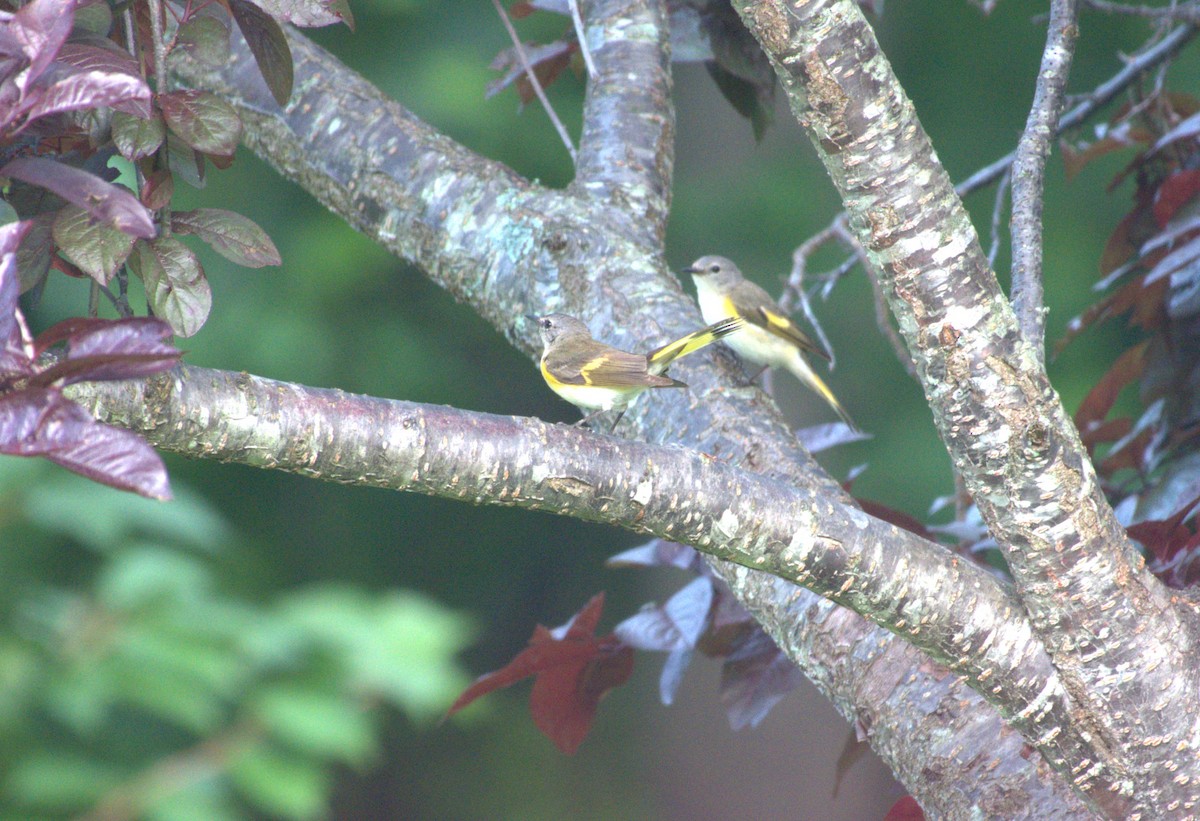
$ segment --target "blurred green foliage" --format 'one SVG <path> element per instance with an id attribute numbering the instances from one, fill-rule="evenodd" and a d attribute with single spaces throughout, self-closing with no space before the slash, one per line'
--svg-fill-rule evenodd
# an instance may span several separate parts
<path id="1" fill-rule="evenodd" d="M 413 591 L 370 592 L 337 583 L 315 583 L 257 601 L 230 593 L 217 579 L 226 554 L 245 548 L 232 528 L 202 498 L 179 486 L 169 506 L 111 491 L 43 463 L 11 459 L 0 461 L 0 497 L 7 515 L 0 527 L 0 542 L 14 548 L 5 553 L 5 631 L 0 639 L 0 794 L 7 811 L 26 817 L 72 815 L 92 808 L 98 818 L 249 818 L 255 808 L 273 817 L 301 819 L 325 815 L 337 766 L 362 769 L 378 758 L 380 712 L 393 707 L 421 726 L 443 713 L 447 697 L 470 681 L 454 658 L 475 633 L 470 620 Z M 22 553 L 32 545 L 63 560 L 54 570 Z"/>
<path id="2" fill-rule="evenodd" d="M 562 758 L 532 727 L 518 687 L 448 725 L 431 724 L 467 680 L 451 658 L 462 647 L 471 675 L 498 667 L 522 647 L 534 623 L 560 624 L 598 589 L 609 591 L 604 630 L 649 598 L 665 598 L 679 578 L 604 570 L 602 560 L 634 540 L 614 530 L 539 514 L 483 508 L 169 456 L 176 501 L 159 506 L 75 479 L 48 465 L 0 459 L 0 816 L 19 818 L 71 816 L 98 798 L 129 802 L 155 819 L 222 819 L 248 812 L 283 818 L 685 818 L 689 799 L 713 813 L 724 796 L 736 796 L 741 817 L 776 817 L 806 805 L 815 818 L 880 818 L 895 796 L 895 787 L 856 788 L 851 771 L 835 810 L 821 811 L 845 729 L 786 734 L 786 747 L 769 747 L 767 728 L 734 737 L 726 731 L 711 680 L 696 685 L 670 713 L 655 702 L 658 663 L 641 665 L 631 686 L 607 699 L 592 735 L 574 758 Z M 189 363 L 377 395 L 572 422 L 578 415 L 548 392 L 533 365 L 476 315 L 345 225 L 245 150 L 230 171 L 211 173 L 202 192 L 183 188 L 178 207 L 229 207 L 265 227 L 285 260 L 282 268 L 247 271 L 194 244 L 212 281 L 215 308 L 205 329 L 184 343 Z M 676 177 L 666 262 L 676 271 L 706 252 L 729 256 L 769 291 L 778 293 L 796 245 L 829 223 L 841 206 L 805 138 L 782 106 L 761 144 L 721 98 L 702 66 L 676 66 Z M 357 32 L 326 28 L 309 34 L 427 121 L 466 145 L 550 186 L 570 182 L 570 162 L 546 117 L 535 105 L 521 112 L 511 90 L 484 101 L 491 59 L 510 44 L 489 3 L 353 0 Z M 985 17 L 970 2 L 892 2 L 872 24 L 955 180 L 1011 151 L 1025 119 L 1043 41 L 1044 3 L 1010 0 Z M 835 477 L 868 462 L 854 491 L 921 517 L 935 496 L 952 492 L 950 469 L 921 394 L 877 331 L 871 287 L 856 270 L 814 307 L 838 355 L 830 385 L 873 439 L 821 456 Z M 1103 242 L 1127 207 L 1127 190 L 1103 192 L 1123 160 L 1114 154 L 1067 184 L 1056 158 L 1047 166 L 1046 260 L 1050 339 L 1089 303 Z M 1083 92 L 1114 73 L 1147 34 L 1143 23 L 1086 14 L 1070 89 Z M 1123 347 L 1121 323 L 1090 330 L 1049 367 L 1068 409 L 1074 408 Z M 37 327 L 86 311 L 87 287 L 57 275 L 31 318 Z M 779 403 L 798 425 L 829 420 L 820 402 L 781 374 L 776 380 Z M 691 734 L 669 747 L 667 739 L 688 698 L 700 701 L 716 728 L 699 745 Z M 568 73 L 549 90 L 558 113 L 576 136 L 584 86 Z M 557 37 L 566 21 L 538 14 L 517 24 L 526 39 Z M 994 188 L 967 200 L 986 246 L 991 227 Z M 1196 56 L 1184 53 L 1168 83 L 1195 94 Z M 844 255 L 824 250 L 809 270 L 833 269 Z M 704 757 L 682 776 L 678 764 L 699 747 Z M 817 782 L 812 798 L 797 799 L 806 776 Z M 764 774 L 752 796 L 745 786 L 750 771 Z"/>

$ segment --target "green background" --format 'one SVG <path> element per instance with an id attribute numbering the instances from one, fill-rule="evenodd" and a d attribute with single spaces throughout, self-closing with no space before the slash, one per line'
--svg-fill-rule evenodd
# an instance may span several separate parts
<path id="1" fill-rule="evenodd" d="M 305 817 L 328 795 L 337 818 L 880 818 L 902 791 L 873 758 L 856 763 L 833 800 L 834 764 L 850 729 L 808 688 L 788 697 L 758 729 L 730 732 L 717 696 L 718 668 L 698 661 L 672 708 L 656 703 L 660 658 L 641 654 L 632 680 L 605 701 L 592 734 L 574 757 L 563 757 L 533 728 L 527 712 L 528 684 L 488 698 L 482 707 L 443 724 L 436 719 L 469 678 L 501 665 L 523 646 L 535 623 L 561 624 L 598 590 L 608 591 L 605 631 L 647 600 L 662 600 L 686 580 L 680 573 L 605 569 L 603 560 L 637 540 L 617 530 L 526 512 L 486 508 L 167 456 L 173 485 L 183 503 L 129 503 L 116 492 L 65 479 L 59 468 L 0 460 L 4 504 L 0 658 L 0 721 L 30 685 L 23 646 L 39 637 L 37 615 L 64 596 L 122 584 L 133 566 L 155 579 L 203 580 L 206 606 L 237 602 L 241 629 L 251 632 L 306 607 L 305 591 L 356 590 L 376 603 L 401 590 L 420 594 L 397 629 L 403 640 L 436 645 L 427 657 L 398 655 L 387 675 L 425 677 L 421 698 L 400 695 L 371 713 L 376 742 L 324 769 L 243 768 L 258 813 Z M 212 173 L 204 191 L 182 190 L 176 207 L 231 207 L 263 225 L 283 254 L 282 268 L 243 270 L 198 246 L 214 291 L 213 314 L 200 334 L 182 342 L 189 363 L 352 392 L 570 422 L 578 414 L 547 391 L 532 363 L 509 347 L 496 331 L 243 151 L 231 171 Z M 675 271 L 707 252 L 730 256 L 767 289 L 778 294 L 795 246 L 828 224 L 840 205 L 809 144 L 783 104 L 761 144 L 720 96 L 701 65 L 676 66 L 676 179 L 666 258 Z M 549 186 L 571 179 L 569 159 L 537 103 L 520 112 L 512 89 L 485 101 L 491 59 L 509 43 L 490 3 L 354 0 L 357 32 L 326 28 L 309 34 L 414 112 L 465 145 Z M 874 26 L 951 176 L 957 181 L 1013 149 L 1024 124 L 1043 41 L 1045 3 L 1004 2 L 988 17 L 968 2 L 892 2 Z M 836 478 L 865 463 L 854 492 L 920 517 L 953 483 L 922 397 L 878 332 L 871 287 L 857 268 L 816 310 L 838 358 L 828 382 L 872 439 L 820 455 Z M 101 795 L 117 776 L 87 768 L 110 759 L 127 767 L 148 751 L 185 749 L 204 734 L 110 712 L 88 738 L 49 709 L 43 728 L 25 723 L 1 758 L 0 795 L 7 817 L 60 816 L 63 805 L 21 803 L 26 778 L 61 786 L 73 778 Z M 1048 165 L 1045 266 L 1049 340 L 1096 297 L 1091 290 L 1104 240 L 1130 204 L 1128 186 L 1109 195 L 1103 188 L 1126 159 L 1107 157 L 1068 185 L 1057 154 Z M 1070 89 L 1086 91 L 1119 69 L 1117 54 L 1134 51 L 1146 31 L 1143 23 L 1086 15 Z M 1112 322 L 1085 334 L 1049 366 L 1053 381 L 1071 410 L 1108 367 L 1128 331 Z M 87 287 L 59 276 L 30 318 L 37 327 L 86 310 Z M 827 409 L 783 374 L 776 379 L 777 397 L 797 425 L 831 421 Z M 549 90 L 555 109 L 577 136 L 583 83 L 568 73 Z M 537 15 L 517 23 L 524 38 L 554 38 L 567 23 L 560 17 Z M 316 800 L 263 799 L 264 784 L 294 784 L 297 793 L 316 780 Z M 987 245 L 994 187 L 967 200 Z M 36 751 L 71 748 L 88 765 L 71 769 L 58 751 L 30 774 L 21 768 Z M 131 544 L 155 543 L 149 568 L 128 561 Z M 191 670 L 202 643 L 181 642 L 181 664 Z M 844 258 L 827 250 L 810 267 L 826 271 Z M 1196 61 L 1188 56 L 1172 75 L 1190 82 Z M 235 684 L 217 700 L 228 707 L 246 696 Z M 172 681 L 150 676 L 144 687 L 171 689 Z M 98 539 L 96 521 L 120 522 Z M 996 263 L 1006 282 L 1006 247 Z M 119 726 L 120 744 L 105 740 Z"/>

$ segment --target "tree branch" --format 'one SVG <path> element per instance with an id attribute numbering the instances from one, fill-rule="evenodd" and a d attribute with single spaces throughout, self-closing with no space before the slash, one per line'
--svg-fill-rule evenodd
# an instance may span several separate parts
<path id="1" fill-rule="evenodd" d="M 1077 0 L 1052 0 L 1046 43 L 1037 80 L 1033 104 L 1013 162 L 1011 178 L 1012 203 L 1011 224 L 1012 257 L 1011 276 L 1011 295 L 1018 323 L 1040 361 L 1044 365 L 1044 328 L 1045 310 L 1043 294 L 1042 221 L 1045 164 L 1063 103 L 1078 31 L 1076 23 Z"/>
<path id="2" fill-rule="evenodd" d="M 297 473 L 328 481 L 369 485 L 469 501 L 553 512 L 690 544 L 710 556 L 799 584 L 890 629 L 963 678 L 1059 766 L 1095 754 L 1073 717 L 1074 709 L 1022 611 L 992 575 L 977 565 L 955 560 L 947 549 L 868 515 L 819 487 L 793 485 L 690 450 L 630 441 L 543 422 L 363 396 L 272 381 L 245 374 L 181 366 L 168 374 L 143 382 L 81 383 L 68 390 L 103 420 L 135 429 L 161 450 Z"/>
<path id="3" fill-rule="evenodd" d="M 1167 815 L 1182 802 L 1200 801 L 1193 785 L 1200 776 L 1200 715 L 1194 697 L 1200 678 L 1189 660 L 1196 647 L 1195 617 L 1152 578 L 1106 502 L 1079 438 L 989 268 L 968 216 L 857 5 L 849 0 L 827 0 L 786 7 L 780 0 L 738 0 L 739 12 L 773 61 L 793 107 L 850 210 L 850 224 L 874 262 L 929 399 L 942 439 L 1010 566 L 1021 598 L 1074 699 L 1103 730 L 1095 740 L 1101 753 L 1092 763 L 1105 769 L 1146 817 Z M 1172 740 L 1159 746 L 1125 743 L 1146 736 Z M 1130 711 L 1115 713 L 1110 706 L 1118 698 Z M 1135 781 L 1121 778 L 1127 761 Z"/>
<path id="4" fill-rule="evenodd" d="M 577 175 L 572 187 L 595 204 L 613 206 L 629 220 L 626 228 L 647 245 L 661 245 L 665 235 L 673 173 L 674 115 L 670 100 L 669 30 L 664 3 L 632 2 L 628 0 L 595 0 L 588 4 L 587 44 L 597 44 L 593 54 L 597 73 L 590 78 L 583 116 L 583 130 Z"/>

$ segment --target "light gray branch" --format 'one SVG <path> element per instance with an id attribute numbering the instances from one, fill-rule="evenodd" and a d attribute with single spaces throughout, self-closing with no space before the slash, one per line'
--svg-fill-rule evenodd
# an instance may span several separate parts
<path id="1" fill-rule="evenodd" d="M 1011 274 L 1011 293 L 1018 324 L 1032 346 L 1040 362 L 1044 364 L 1044 323 L 1046 310 L 1043 295 L 1043 211 L 1045 165 L 1057 127 L 1078 34 L 1076 19 L 1078 9 L 1077 0 L 1052 0 L 1047 36 L 1031 110 L 1014 158 L 1011 176 L 1012 205 L 1011 220 L 1012 259 Z"/>
<path id="2" fill-rule="evenodd" d="M 184 366 L 147 382 L 87 383 L 70 387 L 71 397 L 86 404 L 101 419 L 135 429 L 161 450 L 297 473 L 328 481 L 369 485 L 488 504 L 549 511 L 687 543 L 712 557 L 798 584 L 887 627 L 964 679 L 1059 766 L 1089 754 L 1090 745 L 1077 729 L 1069 699 L 1023 612 L 991 574 L 971 563 L 958 561 L 947 549 L 875 518 L 819 487 L 793 485 L 684 448 L 655 445 L 589 433 L 578 428 L 282 383 L 245 374 Z"/>
<path id="3" fill-rule="evenodd" d="M 850 0 L 817 0 L 796 6 L 777 0 L 740 0 L 735 5 L 774 63 L 798 120 L 803 124 L 850 212 L 850 224 L 873 262 L 930 401 L 941 437 L 1013 572 L 1018 593 L 1074 700 L 1096 728 L 1093 772 L 1081 775 L 1082 788 L 1093 774 L 1112 781 L 1145 817 L 1165 817 L 1183 803 L 1200 804 L 1200 710 L 1194 696 L 1200 683 L 1196 664 L 1196 616 L 1152 578 L 1108 505 L 1072 423 L 992 274 L 965 209 L 857 5 Z M 1144 745 L 1143 738 L 1170 740 Z"/>

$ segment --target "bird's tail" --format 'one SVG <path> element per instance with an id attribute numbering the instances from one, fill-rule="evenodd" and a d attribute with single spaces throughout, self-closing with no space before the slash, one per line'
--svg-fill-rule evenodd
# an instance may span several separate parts
<path id="1" fill-rule="evenodd" d="M 662 374 L 674 360 L 691 353 L 741 329 L 746 321 L 741 317 L 729 317 L 700 330 L 690 333 L 647 354 L 648 370 L 651 374 Z"/>
<path id="2" fill-rule="evenodd" d="M 854 431 L 860 430 L 844 407 L 825 383 L 812 369 L 798 350 L 795 355 L 789 362 L 787 367 L 797 379 L 824 399 L 827 403 L 837 414 L 842 421 Z"/>

